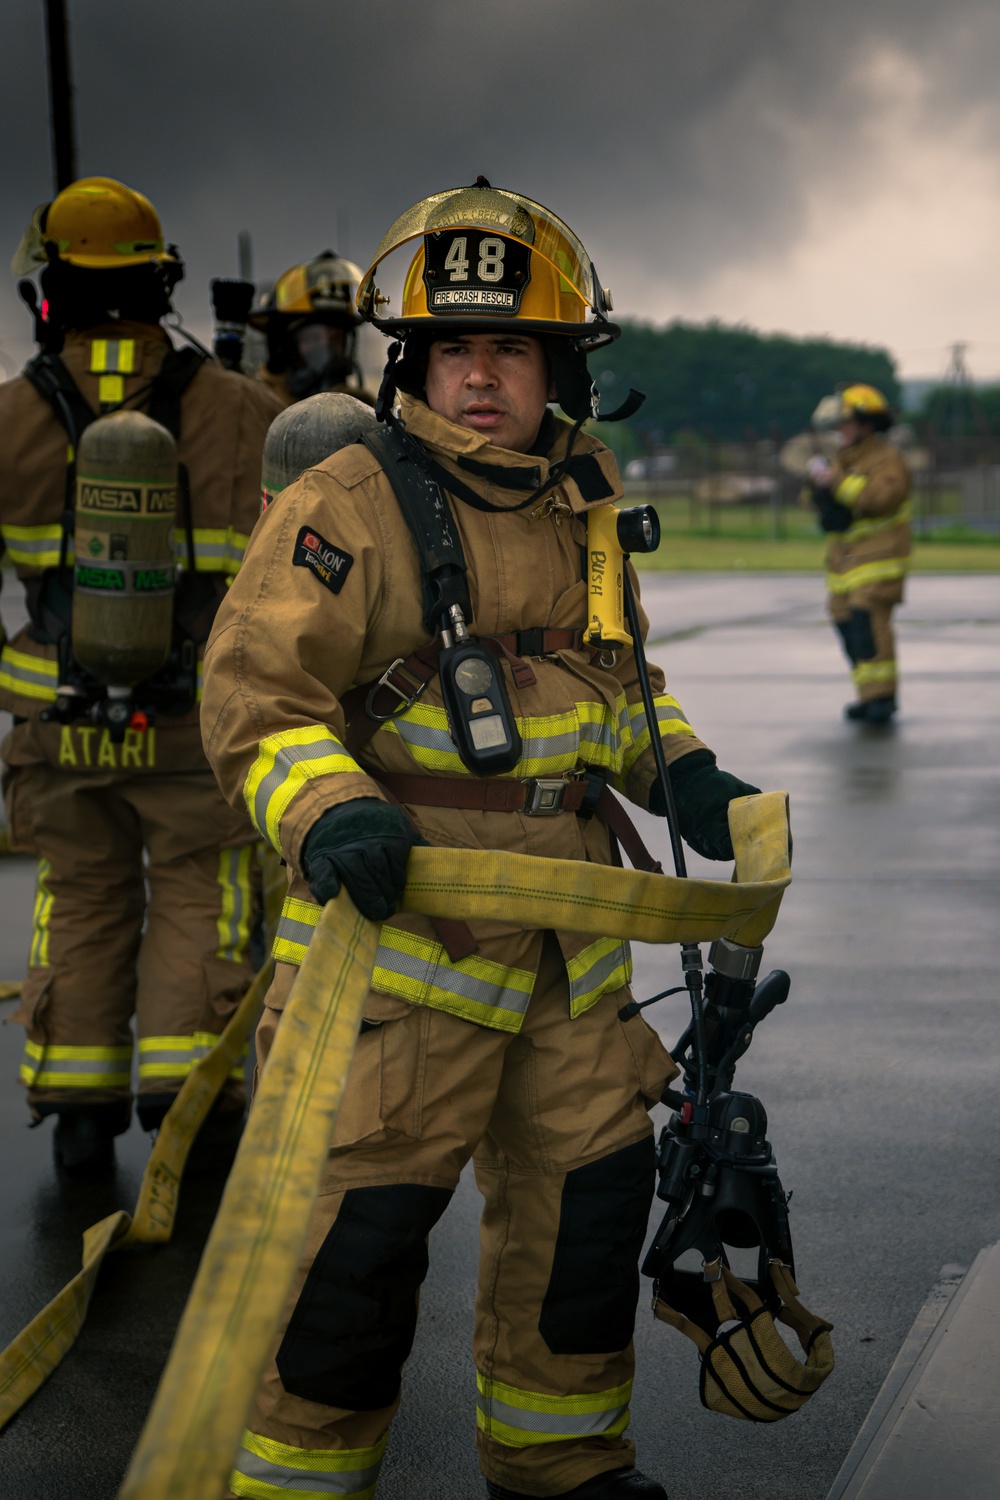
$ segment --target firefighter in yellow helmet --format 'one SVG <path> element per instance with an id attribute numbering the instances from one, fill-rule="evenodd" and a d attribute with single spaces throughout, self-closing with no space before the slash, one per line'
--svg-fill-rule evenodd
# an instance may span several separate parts
<path id="1" fill-rule="evenodd" d="M 355 355 L 356 330 L 361 321 L 354 302 L 362 273 L 356 265 L 328 250 L 311 260 L 289 268 L 277 280 L 272 290 L 262 296 L 249 322 L 267 337 L 267 360 L 257 377 L 269 386 L 286 406 L 322 391 L 346 392 L 373 405 L 373 396 L 365 390 Z"/>
<path id="2" fill-rule="evenodd" d="M 619 1019 L 632 969 L 627 948 L 612 938 L 525 930 L 500 920 L 469 925 L 395 914 L 414 841 L 611 863 L 609 782 L 642 807 L 664 813 L 632 650 L 605 657 L 585 646 L 586 594 L 581 560 L 589 512 L 623 495 L 612 452 L 581 429 L 598 405 L 586 354 L 618 337 L 606 295 L 580 239 L 543 205 L 480 180 L 474 187 L 438 193 L 402 214 L 380 243 L 358 293 L 361 313 L 394 338 L 376 411 L 382 426 L 305 473 L 266 511 L 216 624 L 206 659 L 203 735 L 221 785 L 289 862 L 290 887 L 274 951 L 279 964 L 257 1040 L 262 1065 L 323 904 L 345 888 L 365 915 L 382 923 L 371 992 L 324 1181 L 276 1353 L 265 1371 L 230 1482 L 236 1496 L 374 1494 L 415 1326 L 428 1237 L 471 1157 L 485 1201 L 475 1342 L 479 1457 L 489 1497 L 572 1496 L 576 1500 L 666 1500 L 662 1485 L 636 1471 L 628 1428 L 638 1261 L 652 1192 L 654 1150 L 648 1111 L 676 1069 L 654 1031 L 641 1018 Z M 755 789 L 720 770 L 653 667 L 658 723 L 685 838 L 710 858 L 729 859 L 728 801 Z M 433 510 L 434 547 L 418 546 L 401 507 Z M 390 302 L 386 276 L 401 259 L 402 299 Z"/>
<path id="3" fill-rule="evenodd" d="M 858 698 L 844 710 L 849 719 L 879 726 L 888 725 L 897 710 L 897 664 L 891 617 L 893 608 L 902 601 L 910 551 L 909 512 L 910 474 L 900 452 L 883 436 L 891 425 L 891 412 L 885 396 L 872 386 L 857 383 L 823 400 L 814 415 L 814 427 L 838 429 L 842 446 L 832 462 L 818 456 L 810 461 L 811 499 L 822 528 L 829 536 L 826 560 L 829 613 L 849 659 Z"/>
<path id="4" fill-rule="evenodd" d="M 158 216 L 145 196 L 110 178 L 84 178 L 36 211 L 14 260 L 16 274 L 40 271 L 41 305 L 32 280 L 21 281 L 22 296 L 34 309 L 40 351 L 18 377 L 0 386 L 0 538 L 24 589 L 27 621 L 0 655 L 0 706 L 15 718 L 2 750 L 11 847 L 38 855 L 37 892 L 25 983 L 17 1016 L 27 1033 L 21 1076 L 34 1120 L 55 1115 L 55 1159 L 67 1171 L 105 1170 L 113 1163 L 113 1139 L 130 1124 L 134 1049 L 137 1054 L 139 1122 L 156 1128 L 185 1077 L 223 1027 L 251 977 L 247 954 L 255 833 L 245 815 L 227 805 L 201 750 L 197 709 L 204 642 L 256 518 L 263 437 L 280 404 L 255 381 L 223 370 L 200 350 L 174 347 L 161 323 L 184 268 L 175 247 L 165 246 Z M 203 1148 L 236 1135 L 243 1108 L 241 1080 L 233 1077 L 202 1140 Z M 156 636 L 151 675 L 135 680 L 135 652 L 150 629 Z M 106 461 L 117 453 L 147 468 L 124 475 Z"/>

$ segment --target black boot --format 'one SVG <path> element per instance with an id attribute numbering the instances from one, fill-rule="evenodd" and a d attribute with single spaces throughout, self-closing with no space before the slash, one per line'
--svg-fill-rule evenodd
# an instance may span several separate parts
<path id="1" fill-rule="evenodd" d="M 891 695 L 883 698 L 849 704 L 845 709 L 845 717 L 849 720 L 883 726 L 889 723 L 897 710 L 896 696 Z"/>
<path id="2" fill-rule="evenodd" d="M 130 1113 L 129 1101 L 118 1103 L 94 1104 L 59 1108 L 53 1140 L 53 1150 L 56 1163 L 63 1171 L 76 1175 L 104 1175 L 113 1171 L 115 1163 L 114 1138 L 128 1128 Z"/>
<path id="3" fill-rule="evenodd" d="M 668 1500 L 667 1493 L 661 1485 L 633 1468 L 603 1472 L 573 1489 L 562 1494 L 553 1500 Z M 488 1500 L 529 1500 L 522 1493 L 509 1490 L 487 1481 Z"/>

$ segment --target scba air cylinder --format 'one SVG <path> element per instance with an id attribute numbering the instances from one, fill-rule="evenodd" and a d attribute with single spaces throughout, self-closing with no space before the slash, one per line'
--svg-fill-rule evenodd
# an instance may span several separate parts
<path id="1" fill-rule="evenodd" d="M 175 577 L 174 534 L 177 507 L 178 467 L 175 440 L 163 426 L 138 411 L 118 411 L 99 418 L 85 430 L 78 447 L 75 504 L 75 565 L 72 622 L 72 650 L 77 663 L 109 688 L 130 688 L 154 675 L 165 663 L 171 650 Z"/>

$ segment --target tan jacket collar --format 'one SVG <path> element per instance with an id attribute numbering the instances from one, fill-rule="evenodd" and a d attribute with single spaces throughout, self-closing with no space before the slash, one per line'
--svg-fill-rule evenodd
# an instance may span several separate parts
<path id="1" fill-rule="evenodd" d="M 858 442 L 842 449 L 838 456 L 842 465 L 847 468 L 873 457 L 886 445 L 886 440 L 882 435 L 872 432 L 867 435 Z"/>
<path id="2" fill-rule="evenodd" d="M 540 456 L 515 452 L 491 444 L 487 438 L 451 422 L 434 412 L 421 400 L 400 392 L 401 415 L 407 431 L 473 488 L 494 490 L 493 498 L 502 504 L 507 497 L 518 504 L 525 499 L 524 490 L 503 485 L 502 470 L 537 471 L 539 486 L 547 479 L 551 468 L 562 456 L 571 427 L 564 419 L 556 418 L 556 437 L 547 455 Z M 613 503 L 621 500 L 623 492 L 615 458 L 608 448 L 590 435 L 580 432 L 574 442 L 572 458 L 592 457 L 591 476 L 595 481 L 598 470 L 604 481 L 602 488 L 611 492 L 593 500 L 586 499 L 578 481 L 570 476 L 563 477 L 558 486 L 574 512 L 583 512 L 595 505 Z M 462 467 L 460 457 L 487 466 L 495 472 L 488 481 Z M 588 481 L 582 480 L 586 491 Z"/>

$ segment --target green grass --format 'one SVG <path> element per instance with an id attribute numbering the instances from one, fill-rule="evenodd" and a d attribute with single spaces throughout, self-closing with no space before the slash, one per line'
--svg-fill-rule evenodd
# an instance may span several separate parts
<path id="1" fill-rule="evenodd" d="M 640 569 L 671 571 L 822 572 L 825 542 L 809 512 L 789 507 L 775 517 L 768 506 L 744 505 L 695 506 L 682 496 L 657 502 L 663 536 L 657 553 L 634 559 Z M 1000 572 L 1000 537 L 989 535 L 955 522 L 936 530 L 932 539 L 915 538 L 912 566 L 915 572 Z"/>

